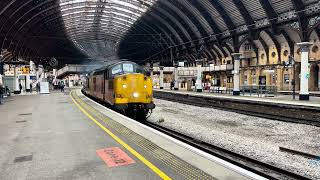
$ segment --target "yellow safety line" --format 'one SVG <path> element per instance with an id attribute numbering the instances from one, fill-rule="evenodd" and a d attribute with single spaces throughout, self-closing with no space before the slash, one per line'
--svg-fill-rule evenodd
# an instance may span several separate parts
<path id="1" fill-rule="evenodd" d="M 158 168 L 145 158 L 135 150 L 126 143 L 105 127 L 93 117 L 85 110 L 80 106 L 78 102 L 73 98 L 71 94 L 70 95 L 71 97 L 76 106 L 81 110 L 83 114 L 84 114 L 96 124 L 103 130 L 116 141 L 129 151 L 132 154 L 141 161 L 153 171 L 160 177 L 165 180 L 171 180 L 171 178 Z"/>

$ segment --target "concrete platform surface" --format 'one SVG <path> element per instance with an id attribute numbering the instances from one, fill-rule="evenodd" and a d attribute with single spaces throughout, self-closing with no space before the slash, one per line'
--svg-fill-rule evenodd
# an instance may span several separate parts
<path id="1" fill-rule="evenodd" d="M 128 123 L 127 127 L 119 122 L 124 120 L 113 120 L 121 117 L 92 102 L 82 95 L 79 90 L 73 90 L 71 95 L 63 93 L 52 93 L 47 95 L 19 96 L 10 97 L 6 99 L 6 104 L 0 106 L 0 179 L 8 180 L 15 179 L 246 179 L 258 177 L 236 168 L 231 170 L 226 166 L 205 158 L 182 147 L 158 137 L 150 137 L 162 144 L 159 145 L 145 138 L 141 134 L 153 135 L 145 129 L 141 129 L 138 124 Z M 118 147 L 135 162 L 131 164 L 115 167 L 109 167 L 97 154 L 97 150 Z M 179 157 L 173 153 L 179 153 Z"/>

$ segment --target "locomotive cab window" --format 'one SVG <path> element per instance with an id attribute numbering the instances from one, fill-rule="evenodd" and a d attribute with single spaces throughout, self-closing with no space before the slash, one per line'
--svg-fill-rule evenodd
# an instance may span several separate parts
<path id="1" fill-rule="evenodd" d="M 117 74 L 134 73 L 145 73 L 145 70 L 140 66 L 136 64 L 132 63 L 126 63 L 128 62 L 124 63 L 118 64 L 112 67 L 111 70 L 111 76 L 117 75 Z"/>
<path id="2" fill-rule="evenodd" d="M 123 66 L 123 72 L 134 72 L 134 65 L 129 63 L 124 63 Z"/>
<path id="3" fill-rule="evenodd" d="M 119 64 L 115 66 L 112 68 L 112 75 L 118 74 L 122 72 L 122 68 L 121 64 Z"/>

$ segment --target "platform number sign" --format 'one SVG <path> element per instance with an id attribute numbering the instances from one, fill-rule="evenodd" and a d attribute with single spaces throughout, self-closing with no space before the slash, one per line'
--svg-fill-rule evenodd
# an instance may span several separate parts
<path id="1" fill-rule="evenodd" d="M 30 68 L 25 66 L 21 67 L 17 70 L 19 71 L 23 74 L 29 74 L 30 72 Z"/>

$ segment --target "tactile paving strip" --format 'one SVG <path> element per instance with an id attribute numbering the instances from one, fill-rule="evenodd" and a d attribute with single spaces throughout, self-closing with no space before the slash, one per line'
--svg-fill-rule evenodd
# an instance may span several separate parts
<path id="1" fill-rule="evenodd" d="M 143 150 L 143 152 L 139 152 L 146 157 L 151 157 L 154 159 L 156 159 L 174 171 L 182 176 L 186 179 L 216 179 L 203 171 L 189 164 L 188 163 L 165 150 L 161 148 L 155 144 L 117 122 L 109 118 L 105 115 L 98 111 L 94 108 L 86 103 L 77 95 L 74 90 L 71 94 L 74 99 L 85 109 L 92 115 L 95 117 L 109 129 L 116 132 Z"/>

